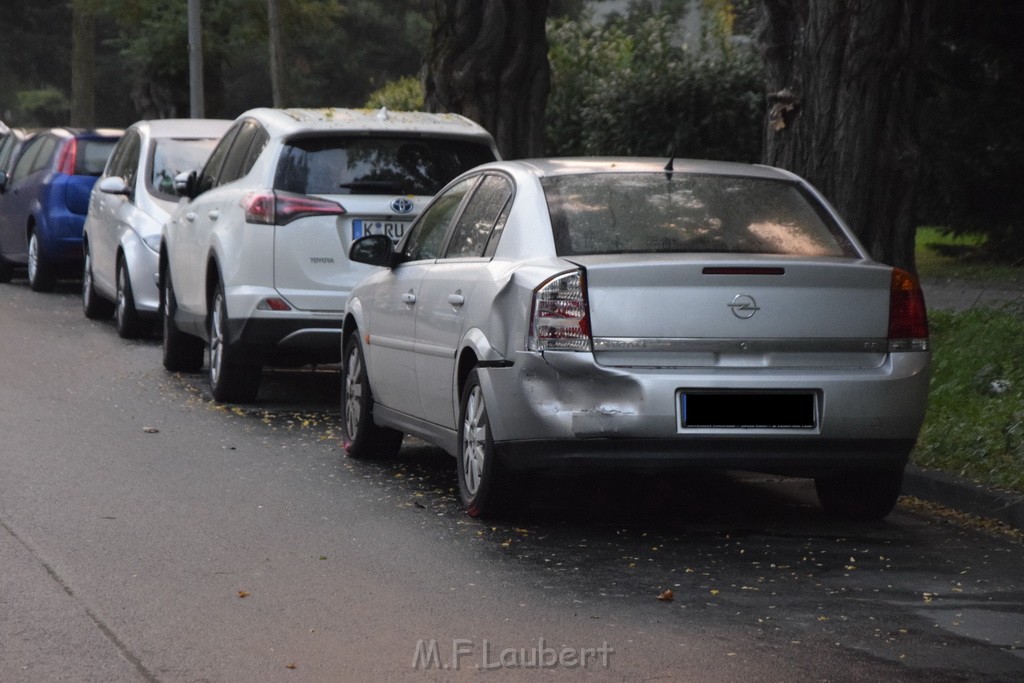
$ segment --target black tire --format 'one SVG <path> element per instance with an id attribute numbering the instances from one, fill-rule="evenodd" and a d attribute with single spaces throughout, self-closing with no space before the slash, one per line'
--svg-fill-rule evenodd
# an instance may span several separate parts
<path id="1" fill-rule="evenodd" d="M 0 251 L 0 283 L 10 283 L 13 277 L 13 269 L 10 263 L 4 258 L 2 251 Z"/>
<path id="2" fill-rule="evenodd" d="M 222 402 L 252 402 L 258 395 L 262 374 L 262 365 L 246 364 L 237 360 L 235 351 L 226 341 L 226 325 L 228 315 L 223 285 L 218 283 L 208 308 L 209 372 L 211 392 L 216 400 Z"/>
<path id="3" fill-rule="evenodd" d="M 503 466 L 495 449 L 489 424 L 489 419 L 477 370 L 473 370 L 468 377 L 461 395 L 458 428 L 458 446 L 457 459 L 459 492 L 468 515 L 475 517 L 497 517 L 513 510 L 514 494 L 519 491 L 518 479 Z"/>
<path id="4" fill-rule="evenodd" d="M 358 334 L 353 332 L 347 339 L 343 350 L 341 407 L 342 417 L 343 445 L 347 456 L 358 459 L 384 459 L 396 456 L 400 449 L 403 434 L 397 430 L 376 425 L 373 419 L 374 402 L 370 388 L 366 366 Z"/>
<path id="5" fill-rule="evenodd" d="M 173 320 L 176 309 L 176 301 L 169 269 L 163 273 L 162 282 L 160 316 L 162 321 L 163 333 L 162 355 L 164 368 L 173 372 L 199 372 L 203 366 L 205 346 L 202 339 L 180 331 Z"/>
<path id="6" fill-rule="evenodd" d="M 99 320 L 110 318 L 115 310 L 113 304 L 99 295 L 94 286 L 91 264 L 91 253 L 86 247 L 83 263 L 82 294 L 83 312 L 86 318 Z"/>
<path id="7" fill-rule="evenodd" d="M 117 260 L 116 273 L 116 298 L 114 310 L 114 315 L 117 331 L 119 336 L 126 339 L 136 339 L 142 337 L 146 332 L 146 323 L 140 317 L 135 306 L 134 298 L 129 271 L 123 255 L 119 255 Z"/>
<path id="8" fill-rule="evenodd" d="M 883 519 L 894 509 L 902 488 L 903 468 L 864 472 L 854 472 L 815 478 L 815 485 L 820 504 L 829 515 L 839 518 L 856 521 L 875 521 Z"/>
<path id="9" fill-rule="evenodd" d="M 52 290 L 56 279 L 55 270 L 52 264 L 48 263 L 41 251 L 41 246 L 36 232 L 32 230 L 29 234 L 28 249 L 28 277 L 30 288 L 37 292 L 48 292 Z"/>

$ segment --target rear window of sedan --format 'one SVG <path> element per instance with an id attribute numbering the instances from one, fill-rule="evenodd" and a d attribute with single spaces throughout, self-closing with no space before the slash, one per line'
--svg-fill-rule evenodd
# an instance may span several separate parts
<path id="1" fill-rule="evenodd" d="M 819 204 L 792 182 L 748 177 L 657 172 L 653 173 L 608 173 L 552 176 L 542 179 L 559 256 L 632 253 L 728 253 L 850 257 L 858 256 L 852 244 Z"/>
<path id="2" fill-rule="evenodd" d="M 465 140 L 398 137 L 350 137 L 306 138 L 292 140 L 282 151 L 276 174 L 275 189 L 306 194 L 389 194 L 434 195 L 456 176 L 473 167 L 494 160 L 492 149 L 485 144 Z"/>

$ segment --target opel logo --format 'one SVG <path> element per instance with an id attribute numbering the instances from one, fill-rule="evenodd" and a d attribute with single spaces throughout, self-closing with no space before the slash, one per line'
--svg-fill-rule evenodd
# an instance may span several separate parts
<path id="1" fill-rule="evenodd" d="M 760 309 L 752 296 L 745 294 L 738 294 L 728 306 L 736 317 L 742 319 L 749 319 Z"/>
<path id="2" fill-rule="evenodd" d="M 409 214 L 413 209 L 413 202 L 407 198 L 403 197 L 394 199 L 391 203 L 391 207 L 394 212 L 398 214 Z"/>

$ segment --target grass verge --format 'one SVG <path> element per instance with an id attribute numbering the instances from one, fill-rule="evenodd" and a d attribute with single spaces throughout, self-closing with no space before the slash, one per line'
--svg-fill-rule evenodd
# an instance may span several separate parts
<path id="1" fill-rule="evenodd" d="M 957 279 L 994 284 L 999 283 L 1024 284 L 1024 268 L 986 262 L 982 257 L 981 247 L 985 245 L 985 237 L 981 235 L 950 235 L 935 227 L 919 227 L 916 232 L 915 251 L 915 258 L 918 275 L 922 278 Z"/>
<path id="2" fill-rule="evenodd" d="M 1024 491 L 1024 355 L 1021 351 L 1024 335 L 1024 317 L 1019 309 L 977 308 L 960 312 L 936 311 L 930 317 L 933 354 L 931 388 L 927 416 L 911 461 L 921 466 L 942 469 L 1001 489 Z"/>

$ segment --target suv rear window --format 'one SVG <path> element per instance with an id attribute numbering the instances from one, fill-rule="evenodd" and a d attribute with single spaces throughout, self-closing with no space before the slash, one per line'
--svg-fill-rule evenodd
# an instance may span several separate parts
<path id="1" fill-rule="evenodd" d="M 858 252 L 824 210 L 795 183 L 760 178 L 660 173 L 609 173 L 554 176 L 541 179 L 551 217 L 557 253 L 561 256 L 592 254 L 651 253 L 745 253 L 814 256 L 856 257 Z"/>
<path id="2" fill-rule="evenodd" d="M 456 176 L 472 167 L 494 160 L 494 155 L 489 145 L 466 140 L 434 138 L 344 136 L 324 138 L 304 138 L 290 141 L 283 149 L 276 173 L 275 189 L 304 194 L 389 194 L 434 195 Z"/>

